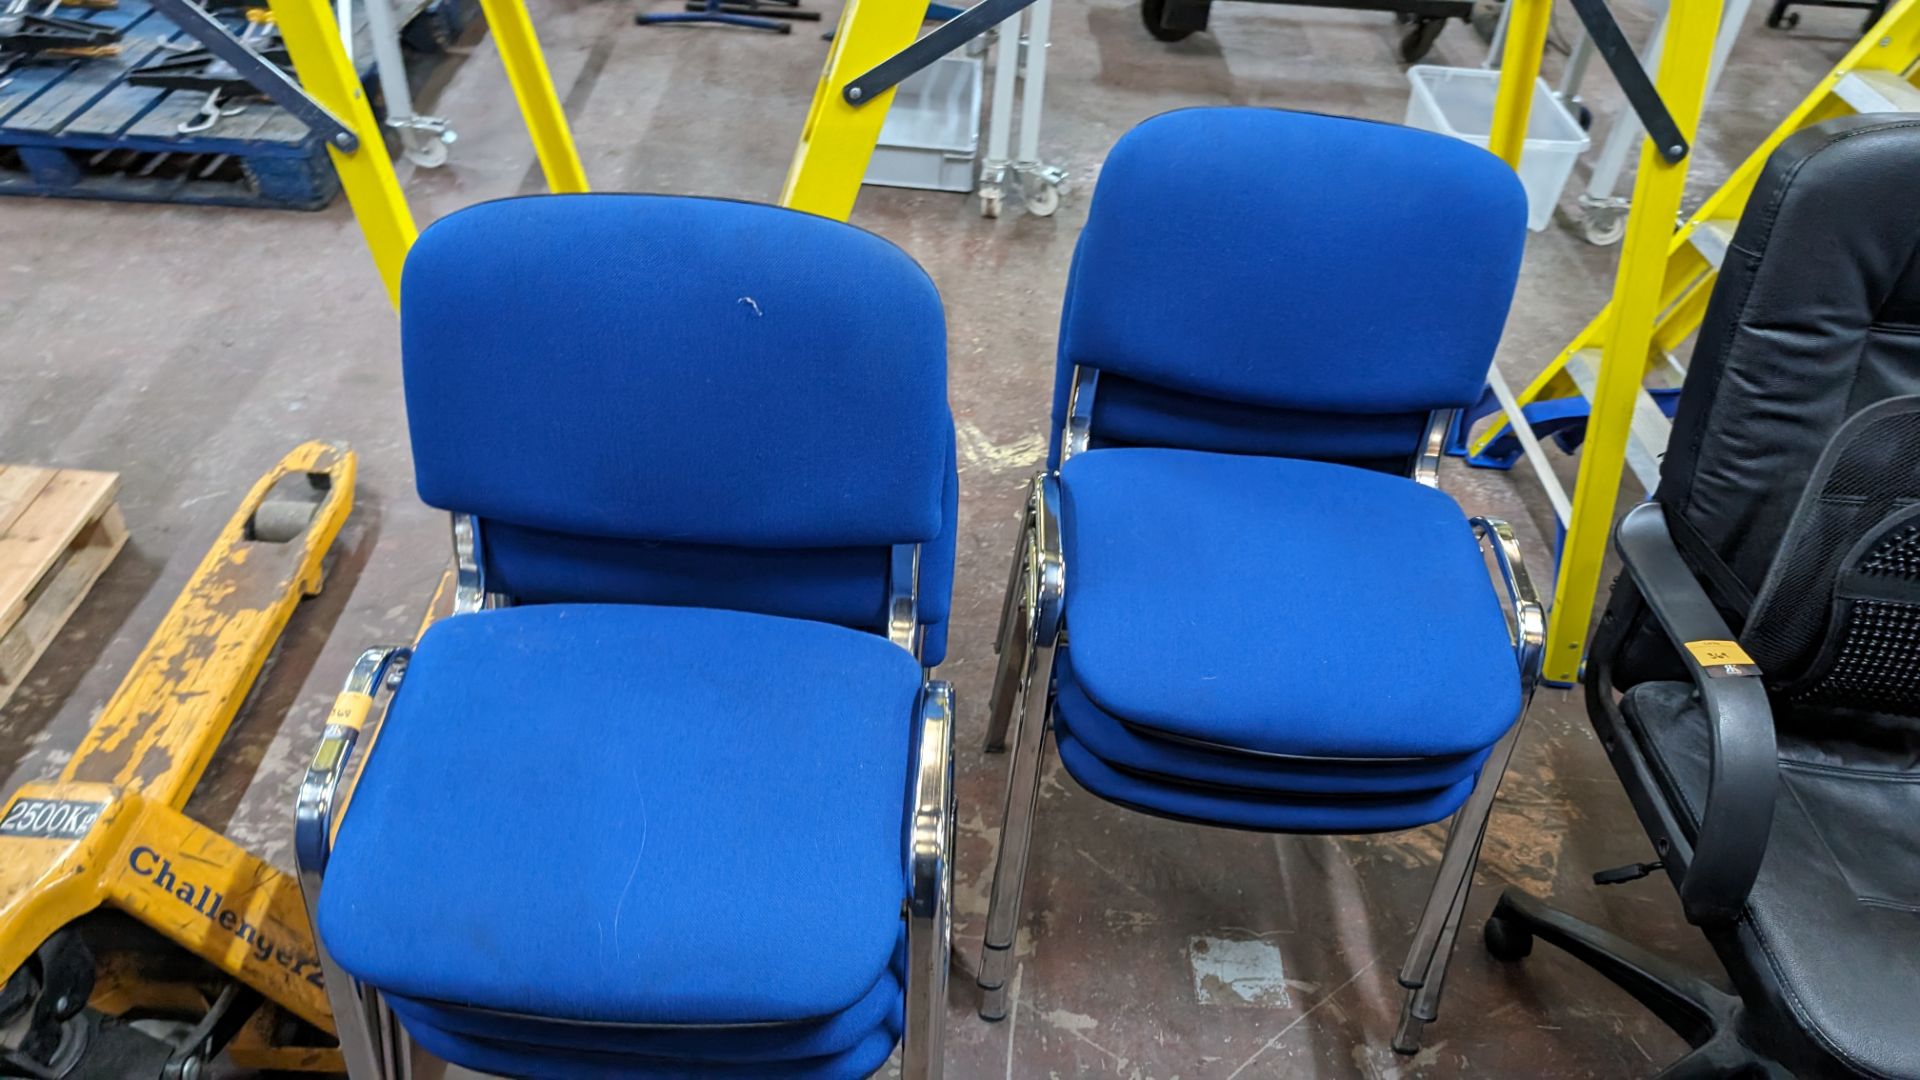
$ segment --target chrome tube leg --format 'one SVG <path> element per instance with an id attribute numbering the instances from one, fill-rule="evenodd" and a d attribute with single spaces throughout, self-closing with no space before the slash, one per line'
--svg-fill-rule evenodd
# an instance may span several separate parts
<path id="1" fill-rule="evenodd" d="M 1032 625 L 1028 610 L 1032 602 L 1028 587 L 1033 518 L 1029 502 L 1017 534 L 1011 570 L 996 645 L 998 660 L 989 706 L 989 724 L 985 747 L 989 753 L 1005 750 L 1007 733 L 1016 703 L 1030 648 Z"/>
<path id="2" fill-rule="evenodd" d="M 1009 768 L 1006 807 L 993 881 L 978 982 L 983 992 L 979 1015 L 986 1020 L 1005 1018 L 1007 989 L 1019 921 L 1022 892 L 1039 792 L 1039 779 L 1050 712 L 1050 689 L 1056 645 L 1051 641 L 1036 644 L 1025 674 L 1024 707 Z"/>
<path id="3" fill-rule="evenodd" d="M 381 1075 L 388 1080 L 411 1080 L 411 1039 L 377 989 L 365 986 L 362 990 L 366 1013 L 371 1019 L 378 1036 L 383 1071 Z"/>
<path id="4" fill-rule="evenodd" d="M 1492 750 L 1468 799 L 1455 818 L 1441 859 L 1434 886 L 1415 931 L 1408 956 L 1399 974 L 1400 983 L 1409 989 L 1420 986 L 1440 938 L 1458 884 L 1471 869 L 1500 783 L 1517 742 L 1520 726 L 1517 722 Z"/>
<path id="5" fill-rule="evenodd" d="M 1464 804 L 1450 822 L 1448 836 L 1434 884 L 1427 897 L 1410 943 L 1408 952 L 1398 975 L 1398 981 L 1404 987 L 1412 989 L 1422 985 L 1436 943 L 1457 890 L 1444 887 L 1448 881 L 1458 881 L 1457 870 L 1458 862 L 1454 857 L 1455 846 L 1462 841 L 1463 825 L 1470 808 Z"/>
<path id="6" fill-rule="evenodd" d="M 1518 721 L 1492 749 L 1468 799 L 1456 817 L 1431 892 L 1398 979 L 1410 992 L 1399 1032 L 1394 1039 L 1395 1049 L 1403 1053 L 1417 1052 L 1421 1026 L 1435 1018 L 1447 962 L 1450 957 L 1497 792 L 1518 741 L 1522 724 Z"/>
<path id="7" fill-rule="evenodd" d="M 954 716 L 952 688 L 944 682 L 929 683 L 923 699 L 918 773 L 912 796 L 910 887 L 907 907 L 908 959 L 905 1041 L 901 1056 L 902 1080 L 938 1080 L 942 1079 L 951 949 L 951 908 L 955 819 L 952 757 Z"/>
<path id="8" fill-rule="evenodd" d="M 950 861 L 933 917 L 911 919 L 908 926 L 910 962 L 907 1008 L 908 1029 L 902 1054 L 902 1080 L 942 1080 L 951 950 L 951 866 Z"/>
<path id="9" fill-rule="evenodd" d="M 1425 1025 L 1437 1018 L 1438 1005 L 1447 968 L 1470 893 L 1480 844 L 1474 844 L 1474 859 L 1469 862 L 1466 873 L 1454 888 L 1435 951 L 1429 958 L 1419 986 L 1408 990 L 1403 1005 L 1400 1022 L 1392 1044 L 1397 1053 L 1410 1054 L 1418 1053 Z M 1483 822 L 1481 833 L 1483 839 L 1485 827 Z M 1436 895 L 1441 883 L 1436 883 Z"/>
<path id="10" fill-rule="evenodd" d="M 318 950 L 330 1008 L 333 1014 L 344 1065 L 349 1080 L 386 1080 L 387 1074 L 382 1041 L 373 1023 L 372 1005 L 367 996 L 332 959 L 322 944 Z"/>

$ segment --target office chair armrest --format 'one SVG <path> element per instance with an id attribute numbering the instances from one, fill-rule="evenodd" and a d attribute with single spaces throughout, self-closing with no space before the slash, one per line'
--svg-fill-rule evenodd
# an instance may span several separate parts
<path id="1" fill-rule="evenodd" d="M 912 793 L 909 845 L 910 894 L 907 913 L 914 918 L 933 918 L 943 900 L 953 849 L 953 693 L 950 683 L 930 680 L 923 689 L 920 701 L 920 731 L 916 771 Z"/>
<path id="2" fill-rule="evenodd" d="M 355 663 L 327 719 L 320 742 L 310 762 L 297 797 L 295 847 L 296 864 L 310 916 L 314 916 L 320 885 L 329 858 L 336 824 L 335 803 L 358 740 L 389 670 L 405 666 L 412 649 L 401 647 L 376 647 L 363 652 Z"/>
<path id="3" fill-rule="evenodd" d="M 1688 919 L 1698 925 L 1737 918 L 1758 872 L 1770 836 L 1778 778 L 1778 760 L 1771 705 L 1757 668 L 1734 641 L 1734 635 L 1678 552 L 1659 503 L 1650 502 L 1633 509 L 1616 528 L 1616 546 L 1636 587 L 1687 664 L 1711 726 L 1711 770 L 1706 802 L 1691 853 L 1677 886 Z"/>
<path id="4" fill-rule="evenodd" d="M 1499 518 L 1475 517 L 1470 520 L 1476 536 L 1483 544 L 1491 538 L 1495 561 L 1501 573 L 1510 605 L 1510 636 L 1514 644 L 1521 682 L 1523 712 L 1537 684 L 1546 629 L 1544 610 L 1528 574 L 1522 553 L 1510 524 Z"/>

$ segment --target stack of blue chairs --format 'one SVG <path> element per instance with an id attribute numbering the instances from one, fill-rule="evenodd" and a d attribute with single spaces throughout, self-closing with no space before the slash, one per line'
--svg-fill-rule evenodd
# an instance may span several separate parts
<path id="1" fill-rule="evenodd" d="M 1437 485 L 1438 456 L 1452 414 L 1478 399 L 1513 295 L 1525 233 L 1525 194 L 1499 159 L 1459 141 L 1396 126 L 1266 109 L 1213 107 L 1162 114 L 1122 138 L 1104 166 L 1071 270 L 1062 320 L 1049 465 L 1030 491 L 1002 622 L 988 746 L 1002 747 L 1015 712 L 1021 713 L 980 976 L 984 1017 L 1002 1017 L 1047 730 L 1067 773 L 1089 792 L 1119 805 L 1182 821 L 1271 832 L 1362 833 L 1418 827 L 1459 815 L 1401 979 L 1410 991 L 1397 1044 L 1407 1050 L 1437 1013 L 1439 989 L 1489 810 L 1533 682 L 1543 624 L 1509 527 L 1467 516 Z"/>
<path id="2" fill-rule="evenodd" d="M 420 498 L 455 515 L 457 612 L 433 625 L 414 648 L 364 656 L 348 692 L 367 696 L 398 682 L 347 808 L 331 804 L 354 743 L 354 724 L 332 726 L 302 799 L 299 855 L 344 1045 L 356 1076 L 403 1076 L 409 1039 L 446 1061 L 507 1077 L 861 1077 L 882 1067 L 905 1033 L 908 1077 L 938 1077 L 949 943 L 951 693 L 927 674 L 944 653 L 955 549 L 957 488 L 941 300 L 908 256 L 876 236 L 815 216 L 744 203 L 654 196 L 583 195 L 504 200 L 457 212 L 424 232 L 404 268 L 401 328 L 408 413 Z"/>

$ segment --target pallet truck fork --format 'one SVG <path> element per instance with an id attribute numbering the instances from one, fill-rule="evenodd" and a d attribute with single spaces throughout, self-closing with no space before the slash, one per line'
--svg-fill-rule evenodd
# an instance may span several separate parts
<path id="1" fill-rule="evenodd" d="M 350 512 L 357 459 L 345 445 L 310 441 L 289 453 L 256 483 L 223 530 L 56 781 L 22 786 L 0 816 L 0 1075 L 52 1080 L 86 1076 L 194 1080 L 223 1049 L 239 1064 L 269 1070 L 341 1071 L 318 955 L 296 880 L 182 812 L 296 607 L 321 589 L 323 559 Z"/>

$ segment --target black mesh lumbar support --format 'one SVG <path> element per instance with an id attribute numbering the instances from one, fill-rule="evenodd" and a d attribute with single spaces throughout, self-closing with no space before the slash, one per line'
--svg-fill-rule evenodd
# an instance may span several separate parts
<path id="1" fill-rule="evenodd" d="M 1775 689 L 1801 698 L 1920 715 L 1920 395 L 1886 399 L 1860 411 L 1839 428 L 1820 457 L 1746 623 L 1741 639 Z"/>

